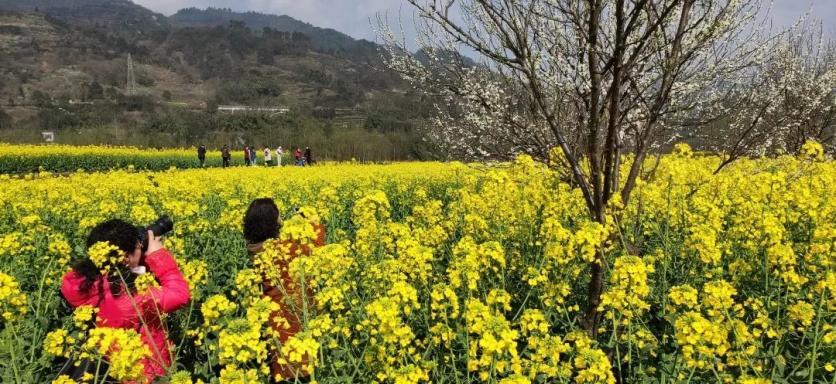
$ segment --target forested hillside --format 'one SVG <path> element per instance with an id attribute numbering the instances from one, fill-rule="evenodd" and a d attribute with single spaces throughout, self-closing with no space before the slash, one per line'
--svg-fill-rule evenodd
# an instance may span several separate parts
<path id="1" fill-rule="evenodd" d="M 338 157 L 354 157 L 364 152 L 372 159 L 407 158 L 427 156 L 426 148 L 420 148 L 416 130 L 429 111 L 421 99 L 408 93 L 398 76 L 384 67 L 377 44 L 355 39 L 339 32 L 315 27 L 289 17 L 215 9 L 185 9 L 168 18 L 127 1 L 75 0 L 47 1 L 0 1 L 0 141 L 38 142 L 42 131 L 56 131 L 58 142 L 170 146 L 188 146 L 202 141 L 211 145 L 276 145 L 275 141 L 288 141 L 283 145 L 331 145 L 331 136 L 337 134 L 356 150 L 330 150 Z M 244 113 L 229 114 L 224 106 L 234 106 Z"/>

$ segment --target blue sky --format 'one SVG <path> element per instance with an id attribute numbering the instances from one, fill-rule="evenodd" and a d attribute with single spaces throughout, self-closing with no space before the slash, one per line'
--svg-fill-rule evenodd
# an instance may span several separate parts
<path id="1" fill-rule="evenodd" d="M 237 11 L 253 11 L 276 14 L 285 14 L 317 26 L 336 29 L 353 37 L 374 40 L 375 36 L 369 20 L 377 14 L 388 14 L 391 20 L 397 20 L 399 14 L 405 24 L 412 24 L 412 10 L 405 0 L 132 0 L 157 12 L 169 15 L 184 7 L 209 7 L 230 8 Z M 774 0 L 772 15 L 777 25 L 782 26 L 790 25 L 801 16 L 812 9 L 812 15 L 824 21 L 824 30 L 831 36 L 836 36 L 836 0 Z"/>

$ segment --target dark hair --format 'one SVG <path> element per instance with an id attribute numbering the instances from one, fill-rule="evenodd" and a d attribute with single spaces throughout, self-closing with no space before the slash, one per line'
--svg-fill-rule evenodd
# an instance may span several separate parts
<path id="1" fill-rule="evenodd" d="M 137 227 L 121 219 L 112 219 L 99 224 L 91 230 L 86 241 L 87 248 L 99 242 L 107 242 L 117 247 L 123 252 L 129 253 L 134 251 L 139 237 L 139 233 Z"/>
<path id="2" fill-rule="evenodd" d="M 260 243 L 272 238 L 277 238 L 281 224 L 281 217 L 278 208 L 273 199 L 267 198 L 261 198 L 253 201 L 250 205 L 245 215 L 243 233 L 248 244 L 255 244 Z"/>
<path id="3" fill-rule="evenodd" d="M 123 220 L 113 219 L 101 223 L 94 227 L 88 236 L 86 243 L 88 249 L 96 243 L 105 241 L 115 246 L 122 252 L 129 253 L 135 251 L 139 236 L 138 228 Z M 89 292 L 95 282 L 103 278 L 102 271 L 86 256 L 73 265 L 73 270 L 84 277 L 85 281 L 80 285 L 79 290 L 83 293 Z M 119 273 L 108 276 L 107 281 L 113 295 L 118 296 L 122 293 L 121 284 L 123 278 L 129 287 L 132 287 L 135 277 L 125 265 L 116 265 Z M 103 284 L 99 284 L 99 292 L 100 299 L 104 297 Z"/>

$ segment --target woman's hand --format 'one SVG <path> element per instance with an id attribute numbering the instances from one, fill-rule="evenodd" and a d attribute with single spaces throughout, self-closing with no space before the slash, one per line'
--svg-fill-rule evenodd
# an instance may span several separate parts
<path id="1" fill-rule="evenodd" d="M 163 245 L 161 241 L 161 238 L 154 235 L 153 231 L 148 230 L 148 246 L 146 254 L 151 254 L 156 251 L 163 248 Z"/>

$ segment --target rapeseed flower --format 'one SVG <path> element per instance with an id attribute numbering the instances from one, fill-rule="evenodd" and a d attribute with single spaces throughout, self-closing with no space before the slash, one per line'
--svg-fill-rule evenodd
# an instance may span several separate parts
<path id="1" fill-rule="evenodd" d="M 5 322 L 10 322 L 27 313 L 27 295 L 21 291 L 18 283 L 15 278 L 0 271 L 0 315 Z"/>
<path id="2" fill-rule="evenodd" d="M 89 356 L 106 358 L 109 364 L 108 375 L 117 380 L 123 381 L 138 380 L 144 377 L 144 366 L 141 362 L 145 357 L 150 357 L 151 353 L 147 346 L 141 339 L 139 334 L 134 330 L 118 328 L 96 328 L 90 331 L 82 347 L 82 357 Z"/>
<path id="3" fill-rule="evenodd" d="M 1 176 L 0 269 L 7 274 L 0 287 L 4 319 L 0 338 L 43 347 L 44 353 L 82 354 L 84 336 L 97 315 L 85 306 L 53 332 L 19 332 L 44 324 L 61 324 L 52 293 L 89 228 L 112 216 L 147 224 L 165 212 L 179 223 L 164 242 L 175 255 L 193 293 L 193 306 L 163 319 L 173 331 L 172 356 L 193 372 L 171 375 L 172 382 L 258 382 L 266 380 L 272 355 L 295 367 L 308 360 L 307 372 L 324 383 L 349 377 L 364 382 L 447 382 L 453 378 L 499 382 L 611 382 L 616 374 L 624 382 L 656 382 L 662 377 L 681 382 L 751 382 L 773 374 L 782 381 L 819 381 L 829 370 L 825 352 L 836 340 L 832 322 L 836 306 L 834 262 L 836 205 L 831 197 L 836 180 L 835 164 L 813 147 L 807 155 L 741 159 L 713 175 L 721 158 L 677 146 L 675 154 L 649 160 L 628 204 L 610 198 L 605 224 L 589 219 L 581 190 L 565 182 L 566 176 L 525 156 L 509 164 L 444 164 L 330 165 L 296 169 L 253 169 L 146 172 L 133 170 L 55 176 L 43 172 L 20 178 Z M 316 223 L 326 227 L 328 244 L 298 258 L 281 241 L 271 241 L 254 261 L 245 255 L 241 232 L 248 201 L 261 196 L 273 197 L 282 213 L 304 207 L 285 221 L 282 240 L 311 243 Z M 605 275 L 601 307 L 603 323 L 596 337 L 581 330 L 578 311 L 585 309 L 589 263 L 600 263 Z M 279 283 L 285 273 L 292 278 L 290 289 L 314 295 L 306 304 L 274 303 L 263 296 L 261 282 Z M 270 324 L 289 327 L 277 313 L 287 311 L 299 316 L 302 330 L 285 343 Z M 817 368 L 794 371 L 797 377 L 782 377 L 780 365 Z M 17 354 L 16 365 L 30 371 L 35 364 Z M 103 254 L 104 264 L 124 261 L 120 257 Z M 620 170 L 627 173 L 632 157 L 626 156 Z M 818 346 L 814 363 L 810 342 Z"/>

